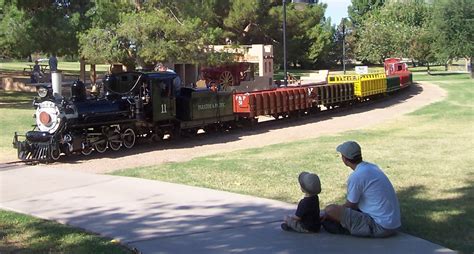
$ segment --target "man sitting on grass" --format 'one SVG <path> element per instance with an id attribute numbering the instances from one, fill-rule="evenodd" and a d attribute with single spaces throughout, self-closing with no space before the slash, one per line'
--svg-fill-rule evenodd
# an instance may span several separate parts
<path id="1" fill-rule="evenodd" d="M 341 153 L 342 160 L 344 164 L 353 170 L 347 181 L 347 201 L 343 206 L 331 204 L 324 209 L 325 213 L 322 217 L 323 221 L 323 226 L 329 233 L 337 233 L 350 234 L 355 236 L 374 237 L 387 237 L 395 234 L 397 229 L 401 226 L 399 203 L 394 189 L 389 179 L 377 165 L 362 161 L 361 147 L 355 141 L 347 141 L 337 147 L 337 151 Z"/>

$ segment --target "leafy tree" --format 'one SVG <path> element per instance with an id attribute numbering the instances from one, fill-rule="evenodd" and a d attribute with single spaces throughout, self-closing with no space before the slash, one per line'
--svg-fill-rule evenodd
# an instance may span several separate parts
<path id="1" fill-rule="evenodd" d="M 80 47 L 80 55 L 90 63 L 98 64 L 106 62 L 109 63 L 115 63 L 120 62 L 133 69 L 135 65 L 135 59 L 129 56 L 118 35 L 115 26 L 110 26 L 107 28 L 94 27 L 79 35 Z"/>
<path id="2" fill-rule="evenodd" d="M 243 44 L 261 43 L 266 44 L 272 43 L 276 41 L 274 32 L 277 27 L 282 27 L 282 14 L 276 18 L 274 10 L 282 8 L 281 4 L 280 4 L 270 0 L 265 1 L 257 0 L 236 0 L 231 3 L 228 16 L 224 20 L 224 24 L 226 32 L 226 36 L 236 43 Z"/>
<path id="3" fill-rule="evenodd" d="M 41 1 L 19 0 L 0 0 L 6 4 L 1 10 L 2 14 L 0 31 L 8 36 L 0 39 L 2 55 L 15 56 L 23 56 L 33 52 L 56 53 L 60 55 L 75 55 L 79 52 L 91 62 L 121 62 L 131 67 L 137 64 L 143 65 L 152 64 L 158 61 L 215 62 L 226 61 L 228 56 L 211 51 L 206 45 L 227 43 L 229 38 L 234 45 L 245 44 L 271 44 L 275 45 L 276 62 L 281 61 L 282 51 L 282 0 L 190 0 L 186 1 L 158 0 L 115 1 L 109 0 L 49 0 Z M 332 38 L 335 30 L 324 18 L 325 4 L 314 3 L 297 11 L 292 3 L 288 3 L 287 22 L 288 61 L 296 66 L 309 66 L 318 63 L 329 62 L 332 55 L 328 53 L 333 46 Z"/>
<path id="4" fill-rule="evenodd" d="M 305 37 L 307 38 L 303 45 L 308 45 L 308 50 L 307 48 L 306 54 L 302 55 L 307 59 L 303 59 L 302 64 L 304 68 L 305 63 L 312 65 L 316 65 L 323 66 L 327 67 L 333 63 L 335 59 L 331 51 L 334 46 L 334 40 L 335 28 L 331 24 L 331 20 L 324 20 L 321 16 L 321 20 L 317 24 L 315 20 L 314 23 L 308 23 L 305 28 L 303 23 L 303 30 L 306 30 Z M 324 8 L 318 8 L 318 15 L 324 15 L 325 6 Z"/>
<path id="5" fill-rule="evenodd" d="M 358 54 L 359 58 L 373 62 L 380 62 L 389 57 L 429 57 L 430 48 L 428 44 L 429 40 L 427 32 L 429 12 L 426 3 L 422 0 L 410 0 L 412 1 L 394 2 L 386 2 L 384 6 L 366 15 L 366 19 L 362 21 L 359 30 L 357 31 L 359 39 L 357 44 Z M 417 48 L 425 50 L 424 54 L 416 54 Z M 422 30 L 425 36 L 421 39 L 418 35 Z M 428 59 L 419 59 L 423 61 Z"/>
<path id="6" fill-rule="evenodd" d="M 91 21 L 91 28 L 106 28 L 118 24 L 120 21 L 120 15 L 127 13 L 133 12 L 135 9 L 135 5 L 129 1 L 100 0 L 94 0 L 92 5 L 85 14 Z"/>
<path id="7" fill-rule="evenodd" d="M 223 28 L 225 19 L 229 14 L 231 3 L 236 1 L 224 0 L 193 0 L 183 1 L 167 0 L 165 1 L 159 1 L 163 3 L 161 8 L 169 9 L 169 12 L 182 19 L 191 18 L 199 18 L 202 22 L 210 27 L 218 27 Z"/>
<path id="8" fill-rule="evenodd" d="M 294 5 L 289 4 L 287 8 L 287 57 L 288 63 L 294 67 L 301 66 L 308 68 L 319 62 L 321 63 L 329 55 L 325 55 L 324 51 L 330 48 L 333 31 L 330 25 L 330 20 L 328 23 L 324 18 L 324 13 L 326 8 L 326 4 L 315 4 L 307 5 L 297 10 Z M 271 40 L 266 42 L 274 45 L 274 50 L 277 62 L 281 62 L 283 50 L 282 49 L 282 41 L 283 37 L 282 26 L 283 20 L 282 6 L 278 5 L 271 8 L 266 16 L 268 21 L 263 27 L 267 31 L 265 37 L 259 36 Z"/>
<path id="9" fill-rule="evenodd" d="M 24 0 L 5 0 L 6 10 L 11 11 L 13 16 L 4 16 L 7 17 L 19 18 L 15 9 L 21 11 L 22 15 L 21 20 L 26 25 L 16 33 L 22 33 L 27 42 L 35 42 L 22 44 L 28 49 L 28 53 L 37 52 L 59 53 L 61 55 L 73 55 L 77 53 L 78 47 L 78 40 L 76 34 L 80 31 L 88 28 L 89 24 L 88 20 L 84 13 L 89 9 L 90 0 L 77 0 L 73 1 L 61 0 L 32 1 Z M 15 22 L 13 18 L 9 20 L 4 18 L 0 29 L 9 29 L 8 24 L 4 24 L 11 21 Z M 12 55 L 23 55 L 25 50 L 21 47 L 17 49 L 13 49 Z"/>
<path id="10" fill-rule="evenodd" d="M 435 38 L 433 35 L 432 30 L 426 25 L 413 31 L 416 36 L 412 36 L 410 43 L 410 47 L 408 53 L 412 58 L 418 60 L 420 64 L 425 64 L 430 72 L 430 63 L 436 61 L 436 56 L 434 50 L 433 45 Z"/>
<path id="11" fill-rule="evenodd" d="M 397 23 L 393 20 L 384 18 L 380 12 L 374 12 L 369 14 L 368 18 L 362 22 L 362 27 L 359 32 L 360 36 L 357 45 L 357 52 L 359 59 L 375 63 L 383 62 L 385 58 L 399 56 L 401 56 L 399 50 L 399 42 L 402 42 L 402 38 L 403 34 L 407 33 L 407 27 L 402 24 Z"/>
<path id="12" fill-rule="evenodd" d="M 20 10 L 13 5 L 6 5 L 3 10 L 2 18 L 0 21 L 0 34 L 3 34 L 0 37 L 0 57 L 25 57 L 29 55 L 33 46 L 33 42 L 32 38 L 29 33 L 31 29 L 31 20 L 24 11 Z"/>
<path id="13" fill-rule="evenodd" d="M 221 30 L 206 27 L 199 19 L 186 19 L 179 21 L 172 17 L 165 10 L 157 9 L 122 14 L 119 22 L 115 27 L 103 28 L 95 28 L 91 29 L 81 36 L 81 55 L 92 62 L 120 62 L 126 65 L 128 68 L 133 69 L 137 63 L 143 66 L 153 65 L 159 62 L 202 62 L 206 61 L 206 50 L 205 45 L 211 44 L 212 39 L 219 36 Z"/>
<path id="14" fill-rule="evenodd" d="M 474 2 L 470 0 L 435 0 L 434 5 L 433 18 L 432 22 L 434 35 L 436 33 L 435 46 L 439 60 L 440 59 L 452 59 L 458 57 L 471 58 L 471 77 L 474 78 L 474 74 L 472 70 L 472 59 L 474 55 L 474 23 Z"/>
<path id="15" fill-rule="evenodd" d="M 384 5 L 385 1 L 386 0 L 351 0 L 351 4 L 348 8 L 348 13 L 351 20 L 355 27 L 357 27 L 361 24 L 364 19 L 364 16 L 368 13 L 372 11 L 376 10 Z"/>

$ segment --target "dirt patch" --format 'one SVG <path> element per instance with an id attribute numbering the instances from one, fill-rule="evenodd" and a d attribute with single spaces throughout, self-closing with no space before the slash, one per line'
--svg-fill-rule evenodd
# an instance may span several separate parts
<path id="1" fill-rule="evenodd" d="M 142 143 L 130 150 L 121 150 L 117 152 L 107 152 L 103 154 L 96 154 L 88 157 L 78 156 L 72 156 L 64 159 L 60 162 L 49 165 L 49 167 L 71 170 L 78 170 L 93 173 L 104 173 L 126 168 L 155 165 L 168 162 L 177 162 L 186 161 L 196 157 L 251 148 L 261 147 L 273 144 L 289 142 L 319 137 L 323 135 L 334 134 L 350 130 L 356 130 L 371 127 L 386 121 L 414 111 L 424 106 L 443 99 L 446 95 L 446 91 L 435 85 L 423 82 L 412 86 L 389 98 L 359 107 L 341 110 L 334 112 L 326 112 L 316 116 L 297 120 L 262 121 L 255 128 L 238 130 L 230 132 L 199 135 L 191 139 L 179 139 L 155 143 Z"/>

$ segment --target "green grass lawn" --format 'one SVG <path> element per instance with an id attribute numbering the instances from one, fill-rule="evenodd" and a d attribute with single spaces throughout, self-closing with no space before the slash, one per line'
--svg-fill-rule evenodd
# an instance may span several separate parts
<path id="1" fill-rule="evenodd" d="M 388 122 L 371 129 L 346 132 L 341 134 L 313 139 L 202 157 L 181 163 L 170 163 L 157 166 L 124 170 L 114 173 L 120 175 L 167 181 L 240 193 L 295 203 L 302 195 L 297 182 L 299 172 L 305 170 L 316 172 L 321 178 L 323 190 L 320 196 L 321 206 L 333 203 L 342 203 L 345 198 L 345 181 L 351 170 L 343 165 L 335 149 L 338 144 L 346 140 L 356 140 L 361 143 L 365 160 L 377 163 L 383 168 L 395 186 L 401 203 L 403 231 L 453 249 L 469 252 L 474 251 L 474 187 L 473 155 L 474 147 L 474 83 L 466 74 L 444 75 L 436 75 L 416 74 L 415 80 L 428 80 L 440 86 L 448 91 L 448 99 L 425 107 L 413 113 Z"/>
<path id="2" fill-rule="evenodd" d="M 12 145 L 12 141 L 15 131 L 21 134 L 25 134 L 25 131 L 32 130 L 32 126 L 35 122 L 33 116 L 35 111 L 32 105 L 32 101 L 36 93 L 20 92 L 12 92 L 0 90 L 0 119 L 2 126 L 0 129 L 0 158 L 15 158 L 16 154 L 16 150 L 13 149 Z"/>
<path id="3" fill-rule="evenodd" d="M 132 251 L 118 244 L 111 242 L 111 240 L 97 236 L 97 235 L 56 223 L 12 212 L 0 210 L 0 253 L 74 253 L 78 254 L 103 253 L 117 254 L 124 253 L 132 253 Z"/>
<path id="4" fill-rule="evenodd" d="M 30 64 L 34 64 L 30 62 L 0 62 L 0 70 L 9 71 L 21 71 Z M 78 62 L 65 62 L 59 61 L 58 64 L 58 70 L 60 70 L 67 73 L 72 74 L 78 75 L 79 73 L 80 67 L 80 63 Z M 106 64 L 99 64 L 101 65 L 96 65 L 96 71 L 99 73 L 103 73 L 107 71 L 110 65 Z M 90 65 L 86 65 L 86 71 L 90 71 Z M 43 62 L 42 64 L 47 64 L 47 62 Z"/>

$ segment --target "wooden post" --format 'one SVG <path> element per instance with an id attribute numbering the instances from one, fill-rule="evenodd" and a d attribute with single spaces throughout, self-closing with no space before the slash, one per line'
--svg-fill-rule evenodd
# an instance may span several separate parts
<path id="1" fill-rule="evenodd" d="M 86 59 L 82 58 L 80 60 L 80 78 L 85 84 L 86 80 L 86 75 L 85 66 L 86 68 L 85 60 Z"/>
<path id="2" fill-rule="evenodd" d="M 90 76 L 91 84 L 95 84 L 96 82 L 96 77 L 97 79 L 96 72 L 96 66 L 95 64 L 91 64 L 90 67 Z"/>

